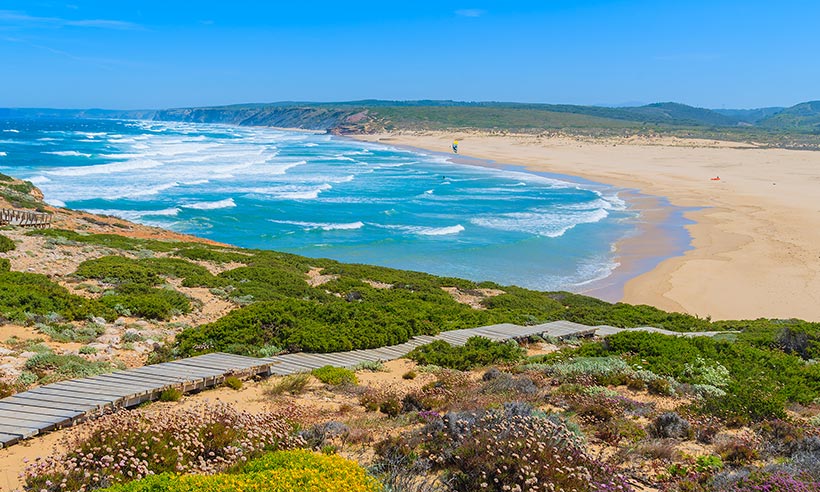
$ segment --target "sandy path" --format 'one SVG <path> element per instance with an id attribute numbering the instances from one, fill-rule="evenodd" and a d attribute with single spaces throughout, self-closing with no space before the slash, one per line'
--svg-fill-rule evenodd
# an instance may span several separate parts
<path id="1" fill-rule="evenodd" d="M 694 248 L 683 255 L 665 260 L 655 269 L 626 283 L 623 300 L 720 319 L 755 318 L 759 317 L 792 318 L 820 321 L 820 153 L 777 149 L 758 149 L 748 144 L 674 139 L 616 139 L 580 140 L 566 137 L 496 134 L 484 132 L 420 132 L 370 135 L 356 137 L 367 140 L 447 152 L 454 137 L 460 140 L 460 155 L 525 166 L 533 170 L 567 174 L 668 198 L 672 205 L 704 208 L 686 214 L 697 223 L 688 226 Z M 642 241 L 653 242 L 659 238 L 643 237 Z M 721 181 L 710 180 L 720 175 Z"/>

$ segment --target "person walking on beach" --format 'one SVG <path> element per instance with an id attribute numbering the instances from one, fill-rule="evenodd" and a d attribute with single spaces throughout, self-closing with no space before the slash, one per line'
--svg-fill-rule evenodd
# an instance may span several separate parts
<path id="1" fill-rule="evenodd" d="M 452 145 L 453 152 L 456 154 L 458 153 L 458 140 L 454 140 L 454 141 Z"/>

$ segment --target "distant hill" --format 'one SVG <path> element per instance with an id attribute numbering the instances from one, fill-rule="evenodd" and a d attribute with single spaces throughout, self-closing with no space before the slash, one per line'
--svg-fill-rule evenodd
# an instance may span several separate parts
<path id="1" fill-rule="evenodd" d="M 812 101 L 803 103 L 784 109 L 761 120 L 757 123 L 760 127 L 772 129 L 820 134 L 820 101 Z"/>
<path id="2" fill-rule="evenodd" d="M 385 100 L 354 101 L 323 103 L 291 101 L 241 104 L 211 107 L 179 108 L 156 110 L 115 110 L 95 109 L 73 110 L 38 109 L 0 109 L 0 118 L 34 117 L 49 118 L 85 117 L 89 118 L 128 118 L 309 129 L 341 134 L 372 132 L 399 129 L 441 129 L 470 128 L 506 131 L 560 131 L 582 133 L 590 136 L 661 133 L 685 137 L 733 140 L 793 148 L 820 148 L 820 142 L 815 136 L 820 134 L 820 101 L 802 103 L 789 108 L 772 107 L 755 109 L 707 109 L 671 102 L 665 102 L 629 107 L 611 107 L 578 105 L 438 100 L 395 101 Z"/>
<path id="3" fill-rule="evenodd" d="M 743 123 L 754 125 L 763 119 L 786 109 L 782 107 L 765 107 L 767 108 L 747 109 L 715 109 L 714 112 L 727 116 Z"/>
<path id="4" fill-rule="evenodd" d="M 267 104 L 245 104 L 200 108 L 183 108 L 157 111 L 155 118 L 159 119 L 278 126 L 289 126 L 314 129 L 326 128 L 330 129 L 350 123 L 347 119 L 354 115 L 366 114 L 367 118 L 361 118 L 356 122 L 368 126 L 450 127 L 468 127 L 513 129 L 577 127 L 614 128 L 633 127 L 650 124 L 655 125 L 726 127 L 736 126 L 742 123 L 740 119 L 710 110 L 670 102 L 634 107 L 613 107 L 496 102 L 465 102 L 444 100 L 394 101 L 363 100 L 334 103 L 279 102 Z"/>

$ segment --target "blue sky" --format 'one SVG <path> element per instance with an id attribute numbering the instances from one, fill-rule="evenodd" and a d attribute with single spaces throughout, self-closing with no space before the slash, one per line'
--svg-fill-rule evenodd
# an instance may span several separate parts
<path id="1" fill-rule="evenodd" d="M 671 101 L 716 108 L 784 106 L 820 98 L 820 2 L 788 0 L 704 1 L 699 0 L 609 1 L 470 1 L 357 2 L 353 1 L 133 1 L 127 0 L 9 1 L 0 2 L 0 107 L 155 108 L 289 100 L 334 101 L 370 98 L 485 100 L 584 104 Z"/>

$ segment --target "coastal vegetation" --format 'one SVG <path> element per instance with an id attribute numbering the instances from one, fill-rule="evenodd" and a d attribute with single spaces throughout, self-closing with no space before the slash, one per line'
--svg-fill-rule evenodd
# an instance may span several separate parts
<path id="1" fill-rule="evenodd" d="M 144 343 L 142 357 L 153 362 L 216 351 L 265 356 L 294 351 L 329 352 L 396 344 L 416 335 L 507 322 L 528 325 L 563 319 L 586 324 L 625 327 L 653 326 L 681 333 L 719 331 L 719 336 L 689 338 L 630 330 L 602 338 L 560 340 L 533 338 L 521 344 L 472 338 L 461 348 L 439 341 L 417 348 L 403 361 L 354 370 L 328 367 L 262 382 L 225 380 L 235 404 L 195 404 L 198 397 L 167 389 L 159 403 L 103 416 L 69 432 L 64 451 L 33 462 L 25 475 L 25 490 L 270 490 L 272 479 L 285 490 L 401 490 L 412 492 L 487 490 L 635 490 L 646 484 L 663 491 L 820 490 L 820 365 L 820 324 L 796 320 L 712 320 L 648 307 L 608 302 L 568 292 L 547 292 L 274 252 L 55 229 L 8 235 L 12 245 L 34 239 L 71 252 L 74 265 L 53 276 L 17 271 L 0 272 L 0 310 L 7 319 L 33 330 L 42 339 L 9 339 L 1 342 L 13 354 L 29 354 L 18 378 L 0 385 L 2 396 L 38 384 L 114 370 L 123 364 L 106 356 L 113 331 L 122 348 L 156 336 L 150 327 L 161 326 L 172 334 L 165 342 Z M 274 410 L 261 413 L 242 410 L 246 393 L 255 391 Z M 203 323 L 191 316 L 201 312 L 203 298 L 227 307 Z M 49 347 L 56 343 L 85 345 L 62 353 Z M 14 266 L 24 251 L 7 251 Z"/>

